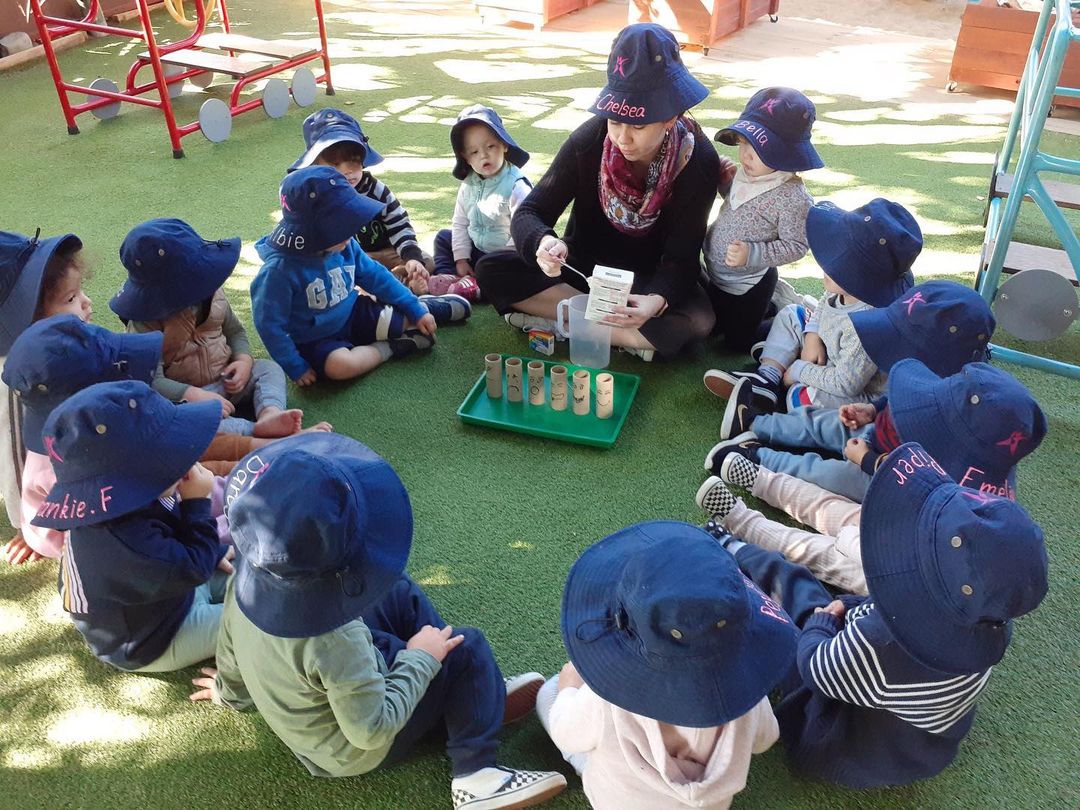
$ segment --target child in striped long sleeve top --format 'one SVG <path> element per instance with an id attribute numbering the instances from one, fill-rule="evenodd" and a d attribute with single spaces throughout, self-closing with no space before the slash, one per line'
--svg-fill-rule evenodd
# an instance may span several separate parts
<path id="1" fill-rule="evenodd" d="M 433 257 L 421 250 L 407 211 L 388 187 L 367 170 L 384 159 L 369 143 L 358 122 L 345 112 L 330 107 L 309 115 L 302 127 L 307 150 L 289 168 L 290 172 L 312 165 L 331 166 L 345 175 L 357 192 L 382 205 L 384 210 L 356 233 L 355 237 L 365 253 L 390 270 L 416 295 L 428 293 L 426 280 L 435 270 Z"/>
<path id="2" fill-rule="evenodd" d="M 973 725 L 976 703 L 1011 639 L 1012 620 L 1036 608 L 1047 592 L 1047 557 L 1041 530 L 1015 502 L 958 486 L 919 444 L 904 444 L 876 474 L 863 507 L 860 544 L 870 596 L 833 598 L 806 568 L 712 528 L 749 578 L 778 600 L 801 629 L 795 666 L 776 711 L 782 741 L 794 769 L 803 775 L 858 788 L 906 784 L 935 776 L 955 759 L 960 743 Z"/>

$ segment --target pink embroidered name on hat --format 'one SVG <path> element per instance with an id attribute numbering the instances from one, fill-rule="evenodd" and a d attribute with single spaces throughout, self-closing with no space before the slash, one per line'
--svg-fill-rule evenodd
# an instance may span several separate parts
<path id="1" fill-rule="evenodd" d="M 635 106 L 628 104 L 625 98 L 621 100 L 616 100 L 610 92 L 600 97 L 597 101 L 595 105 L 598 111 L 605 112 L 629 118 L 646 118 L 646 106 Z"/>
<path id="2" fill-rule="evenodd" d="M 912 475 L 920 468 L 931 468 L 943 476 L 949 477 L 941 465 L 928 453 L 916 444 L 910 447 L 907 453 L 898 457 L 892 462 L 891 469 L 896 478 L 896 483 L 900 486 L 904 486 Z"/>
<path id="3" fill-rule="evenodd" d="M 768 132 L 762 127 L 751 122 L 743 120 L 738 122 L 730 128 L 733 130 L 741 130 L 755 142 L 761 146 L 766 146 L 769 142 Z"/>

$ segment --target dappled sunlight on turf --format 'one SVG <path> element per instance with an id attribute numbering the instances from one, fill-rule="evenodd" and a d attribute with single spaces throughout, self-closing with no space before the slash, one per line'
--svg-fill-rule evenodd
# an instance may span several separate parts
<path id="1" fill-rule="evenodd" d="M 508 544 L 508 547 L 515 550 L 521 550 L 532 551 L 536 549 L 536 547 L 534 543 L 519 540 L 517 541 L 513 541 Z"/>
<path id="2" fill-rule="evenodd" d="M 27 621 L 27 614 L 24 608 L 20 605 L 16 603 L 5 600 L 0 602 L 0 635 L 14 634 L 24 627 Z"/>
<path id="3" fill-rule="evenodd" d="M 468 84 L 483 84 L 497 82 L 514 82 L 528 80 L 548 80 L 572 76 L 582 72 L 579 68 L 570 65 L 534 63 L 525 63 L 514 61 L 501 61 L 448 59 L 435 62 L 435 66 L 452 78 Z"/>
<path id="4" fill-rule="evenodd" d="M 336 88 L 344 90 L 369 91 L 399 86 L 401 83 L 394 71 L 362 63 L 351 62 L 349 63 L 335 63 L 333 69 L 333 81 Z M 332 58 L 340 59 L 344 56 L 332 55 Z"/>
<path id="5" fill-rule="evenodd" d="M 424 588 L 435 587 L 447 587 L 467 583 L 463 579 L 452 577 L 449 566 L 443 564 L 434 564 L 423 568 L 416 572 L 414 576 L 415 581 Z"/>
<path id="6" fill-rule="evenodd" d="M 18 770 L 38 770 L 57 766 L 61 759 L 59 751 L 53 748 L 42 746 L 30 747 L 11 748 L 4 752 L 2 761 L 3 767 Z"/>
<path id="7" fill-rule="evenodd" d="M 145 718 L 98 708 L 84 707 L 62 713 L 51 725 L 47 734 L 47 740 L 58 746 L 74 746 L 92 743 L 96 745 L 128 743 L 147 737 L 151 729 L 150 724 Z"/>
<path id="8" fill-rule="evenodd" d="M 920 151 L 902 152 L 903 156 L 918 160 L 939 163 L 979 165 L 989 168 L 994 162 L 994 154 L 987 152 L 979 152 L 952 150 L 938 153 Z M 989 181 L 989 173 L 986 173 L 986 180 Z"/>
<path id="9" fill-rule="evenodd" d="M 962 141 L 984 140 L 992 141 L 1000 137 L 1000 126 L 976 126 L 965 124 L 893 124 L 883 123 L 852 125 L 843 125 L 827 121 L 818 121 L 814 131 L 815 140 L 839 146 L 894 145 L 905 146 L 915 144 L 952 144 Z"/>
<path id="10" fill-rule="evenodd" d="M 123 700 L 125 704 L 143 709 L 156 709 L 161 703 L 169 698 L 170 686 L 166 681 L 148 677 L 120 677 L 116 686 L 117 695 Z"/>

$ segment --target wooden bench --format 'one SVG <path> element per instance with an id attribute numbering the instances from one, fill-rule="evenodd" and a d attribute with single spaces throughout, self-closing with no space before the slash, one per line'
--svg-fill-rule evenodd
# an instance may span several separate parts
<path id="1" fill-rule="evenodd" d="M 241 52 L 258 54 L 285 60 L 290 60 L 311 55 L 317 52 L 317 48 L 291 42 L 276 40 L 271 41 L 258 39 L 236 34 L 212 33 L 200 37 L 194 45 L 199 48 L 207 48 L 216 50 Z"/>
<path id="2" fill-rule="evenodd" d="M 953 91 L 958 83 L 966 83 L 1012 91 L 1017 90 L 1030 48 L 1039 16 L 1038 12 L 997 6 L 995 0 L 982 0 L 979 4 L 969 4 L 965 7 L 951 65 L 947 89 Z M 1080 87 L 1080 51 L 1074 43 L 1066 57 L 1058 84 L 1065 87 Z M 1080 99 L 1057 96 L 1053 102 L 1059 105 L 1080 107 Z"/>
<path id="3" fill-rule="evenodd" d="M 592 5 L 600 0 L 475 0 L 474 4 L 482 22 L 486 24 L 488 20 L 524 22 L 538 30 L 551 20 L 566 14 Z"/>
<path id="4" fill-rule="evenodd" d="M 261 60 L 243 59 L 188 48 L 161 55 L 161 63 L 199 69 L 230 75 L 236 78 L 245 78 L 275 63 L 271 60 Z M 149 53 L 140 53 L 138 58 L 150 61 Z"/>

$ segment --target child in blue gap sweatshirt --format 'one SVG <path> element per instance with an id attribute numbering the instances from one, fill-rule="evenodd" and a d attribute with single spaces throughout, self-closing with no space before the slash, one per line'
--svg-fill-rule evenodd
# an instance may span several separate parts
<path id="1" fill-rule="evenodd" d="M 226 574 L 232 573 L 231 546 L 220 543 L 210 501 L 214 477 L 196 461 L 213 439 L 222 413 L 216 401 L 174 405 L 140 381 L 97 383 L 73 395 L 50 414 L 42 432 L 44 448 L 52 462 L 57 479 L 39 508 L 33 525 L 71 531 L 61 557 L 59 587 L 63 605 L 96 657 L 122 670 L 145 672 L 173 671 L 214 656 Z"/>
<path id="2" fill-rule="evenodd" d="M 862 512 L 861 546 L 870 597 L 845 596 L 835 600 L 805 568 L 718 531 L 718 538 L 734 555 L 742 570 L 766 592 L 776 598 L 802 630 L 798 643 L 796 667 L 776 708 L 781 737 L 793 768 L 802 775 L 857 788 L 907 784 L 937 775 L 955 759 L 959 746 L 973 724 L 976 704 L 1011 639 L 1013 620 L 1037 608 L 1047 592 L 1047 558 L 1042 532 L 1017 503 L 968 489 L 952 482 L 933 458 L 915 442 L 903 445 L 875 475 Z"/>
<path id="3" fill-rule="evenodd" d="M 342 380 L 364 375 L 392 357 L 401 357 L 434 345 L 437 325 L 466 319 L 471 313 L 470 302 L 456 295 L 416 297 L 385 268 L 363 252 L 353 235 L 381 211 L 383 205 L 355 192 L 341 173 L 331 167 L 317 166 L 297 170 L 286 177 L 281 186 L 282 219 L 278 227 L 255 245 L 264 264 L 251 283 L 253 321 L 270 355 L 299 386 L 311 385 L 317 378 Z M 361 297 L 357 283 L 369 294 Z"/>

